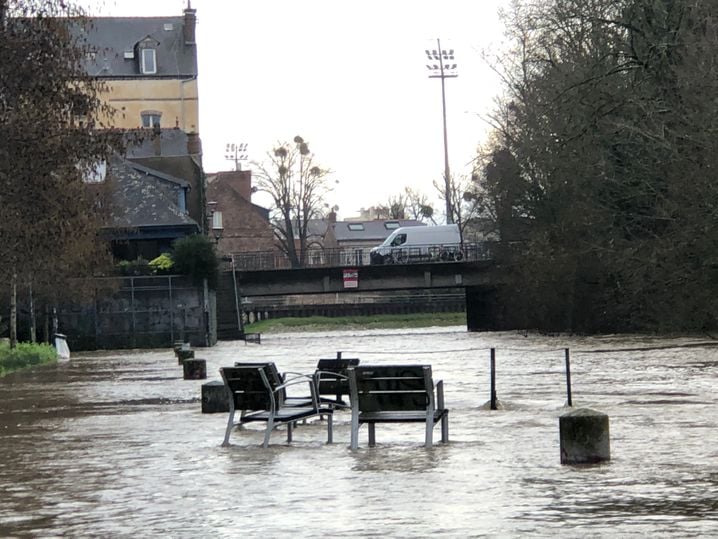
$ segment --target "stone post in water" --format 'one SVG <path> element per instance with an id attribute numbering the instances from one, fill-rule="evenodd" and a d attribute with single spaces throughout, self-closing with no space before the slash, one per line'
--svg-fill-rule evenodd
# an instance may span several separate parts
<path id="1" fill-rule="evenodd" d="M 580 408 L 559 416 L 560 434 L 560 444 L 561 464 L 585 464 L 596 463 L 610 460 L 609 418 L 606 414 L 585 408 Z"/>

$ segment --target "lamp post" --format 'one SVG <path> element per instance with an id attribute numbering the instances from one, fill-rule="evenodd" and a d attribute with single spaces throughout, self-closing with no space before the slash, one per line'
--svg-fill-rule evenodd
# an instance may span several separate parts
<path id="1" fill-rule="evenodd" d="M 437 38 L 437 49 L 426 50 L 427 60 L 432 63 L 426 65 L 430 73 L 428 78 L 441 78 L 441 84 L 443 129 L 444 153 L 444 175 L 445 187 L 446 219 L 448 224 L 454 223 L 451 199 L 450 176 L 448 153 L 448 144 L 446 114 L 445 83 L 445 78 L 455 78 L 458 76 L 457 69 L 457 65 L 454 61 L 454 49 L 441 49 L 440 40 Z"/>
<path id="2" fill-rule="evenodd" d="M 246 160 L 248 156 L 246 152 L 248 144 L 246 143 L 226 143 L 225 158 L 226 160 L 234 161 L 235 171 L 241 171 L 241 161 Z"/>

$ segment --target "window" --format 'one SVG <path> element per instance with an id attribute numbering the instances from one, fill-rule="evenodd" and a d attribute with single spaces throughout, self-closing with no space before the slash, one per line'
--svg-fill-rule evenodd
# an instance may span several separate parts
<path id="1" fill-rule="evenodd" d="M 407 234 L 398 234 L 391 243 L 391 246 L 398 246 L 402 245 L 406 242 L 407 238 Z"/>
<path id="2" fill-rule="evenodd" d="M 363 223 L 349 223 L 347 226 L 350 231 L 362 231 L 365 229 Z"/>
<path id="3" fill-rule="evenodd" d="M 141 72 L 144 74 L 154 74 L 157 72 L 156 57 L 156 53 L 155 49 L 151 48 L 145 48 L 141 50 Z"/>
<path id="4" fill-rule="evenodd" d="M 394 229 L 399 228 L 399 222 L 395 221 L 388 221 L 384 223 L 385 228 L 390 230 Z"/>
<path id="5" fill-rule="evenodd" d="M 160 128 L 161 112 L 157 111 L 143 111 L 141 114 L 142 127 L 147 128 Z"/>

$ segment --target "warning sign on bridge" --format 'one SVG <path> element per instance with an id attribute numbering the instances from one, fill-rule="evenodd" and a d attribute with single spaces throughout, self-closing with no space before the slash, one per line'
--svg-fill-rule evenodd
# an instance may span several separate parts
<path id="1" fill-rule="evenodd" d="M 344 288 L 358 288 L 358 269 L 354 268 L 344 268 L 343 271 L 343 284 Z"/>

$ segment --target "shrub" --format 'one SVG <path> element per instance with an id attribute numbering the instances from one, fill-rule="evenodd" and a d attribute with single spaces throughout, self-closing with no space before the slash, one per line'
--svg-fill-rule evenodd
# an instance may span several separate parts
<path id="1" fill-rule="evenodd" d="M 18 343 L 15 349 L 11 349 L 8 343 L 4 342 L 0 342 L 0 377 L 10 373 L 14 371 L 36 365 L 44 364 L 56 361 L 57 357 L 56 350 L 51 346 L 47 344 L 25 343 Z"/>
<path id="2" fill-rule="evenodd" d="M 161 255 L 155 258 L 149 262 L 149 266 L 151 267 L 156 274 L 168 274 L 173 270 L 174 262 L 171 255 L 168 253 L 162 253 Z"/>
<path id="3" fill-rule="evenodd" d="M 172 257 L 174 261 L 174 270 L 178 273 L 190 276 L 195 285 L 201 285 L 205 277 L 208 281 L 209 288 L 216 289 L 218 280 L 219 263 L 217 257 L 214 246 L 206 236 L 202 235 L 193 235 L 176 240 L 173 244 L 174 252 Z"/>

